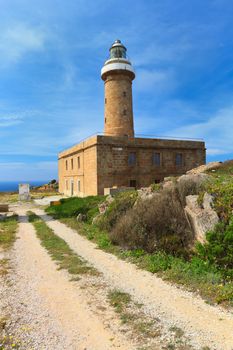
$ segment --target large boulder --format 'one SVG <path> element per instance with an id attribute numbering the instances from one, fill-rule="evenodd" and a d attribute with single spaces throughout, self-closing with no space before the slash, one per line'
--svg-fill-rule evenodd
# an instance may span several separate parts
<path id="1" fill-rule="evenodd" d="M 210 162 L 210 163 L 203 165 L 200 166 L 192 169 L 188 171 L 187 170 L 187 174 L 198 174 L 206 172 L 206 171 L 215 170 L 221 167 L 222 163 L 223 162 Z"/>
<path id="2" fill-rule="evenodd" d="M 178 183 L 191 182 L 195 183 L 200 185 L 201 184 L 207 181 L 209 177 L 209 175 L 202 173 L 190 173 L 188 174 L 187 174 L 180 176 L 177 180 Z"/>
<path id="3" fill-rule="evenodd" d="M 198 195 L 190 195 L 186 197 L 186 203 L 185 212 L 188 220 L 197 240 L 203 243 L 205 240 L 205 235 L 207 231 L 213 230 L 215 225 L 218 223 L 219 219 L 217 214 L 212 207 L 213 197 L 209 194 L 205 192 L 203 199 L 202 207 L 198 204 Z"/>

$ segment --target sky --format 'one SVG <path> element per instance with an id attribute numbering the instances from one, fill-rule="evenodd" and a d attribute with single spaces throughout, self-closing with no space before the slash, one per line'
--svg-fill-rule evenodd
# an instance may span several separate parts
<path id="1" fill-rule="evenodd" d="M 108 55 L 109 48 L 115 39 L 120 39 L 128 49 L 127 53 L 135 69 L 136 77 L 133 83 L 133 96 L 135 132 L 140 135 L 187 138 L 203 138 L 207 144 L 207 161 L 233 159 L 233 0 L 228 0 L 85 0 L 0 0 L 0 181 L 16 181 L 49 180 L 57 177 L 57 155 L 62 150 L 93 134 L 103 131 L 104 115 L 104 86 L 99 73 Z"/>

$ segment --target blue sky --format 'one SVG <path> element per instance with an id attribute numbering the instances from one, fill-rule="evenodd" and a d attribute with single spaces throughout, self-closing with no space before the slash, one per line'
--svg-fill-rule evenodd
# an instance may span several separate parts
<path id="1" fill-rule="evenodd" d="M 135 68 L 136 76 L 133 86 L 135 129 L 137 134 L 199 138 L 204 138 L 207 146 L 208 161 L 233 158 L 233 0 L 104 0 L 0 0 L 0 147 L 0 181 L 13 180 L 45 180 L 57 177 L 57 153 L 91 134 L 103 131 L 104 97 L 103 83 L 100 77 L 100 70 L 108 54 L 109 47 L 116 38 L 121 39 L 128 49 L 128 54 Z"/>

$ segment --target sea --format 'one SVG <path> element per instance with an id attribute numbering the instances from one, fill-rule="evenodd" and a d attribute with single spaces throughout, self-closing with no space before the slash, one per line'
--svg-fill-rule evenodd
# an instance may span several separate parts
<path id="1" fill-rule="evenodd" d="M 48 183 L 49 181 L 47 180 L 43 180 L 45 181 L 0 181 L 0 192 L 18 192 L 18 188 L 19 184 L 25 184 L 29 183 L 31 188 L 33 186 L 35 186 L 35 187 L 43 185 Z"/>

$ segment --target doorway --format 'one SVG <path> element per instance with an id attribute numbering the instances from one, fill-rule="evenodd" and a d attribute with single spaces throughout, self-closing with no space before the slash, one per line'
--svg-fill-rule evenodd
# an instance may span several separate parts
<path id="1" fill-rule="evenodd" d="M 74 182 L 75 181 L 71 180 L 71 196 L 75 195 L 74 194 Z"/>
<path id="2" fill-rule="evenodd" d="M 130 187 L 132 187 L 136 188 L 137 182 L 136 184 L 136 180 L 130 180 Z"/>

